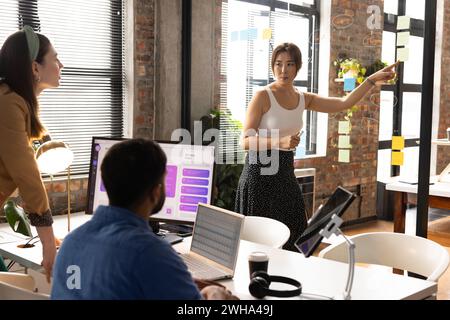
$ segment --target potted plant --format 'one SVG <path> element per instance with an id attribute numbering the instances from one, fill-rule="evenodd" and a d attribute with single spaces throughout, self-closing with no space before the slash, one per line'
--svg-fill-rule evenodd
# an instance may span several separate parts
<path id="1" fill-rule="evenodd" d="M 355 78 L 358 84 L 361 84 L 365 79 L 366 74 L 366 70 L 357 59 L 350 58 L 343 60 L 337 60 L 333 63 L 338 69 L 338 79 L 351 78 Z"/>
<path id="2" fill-rule="evenodd" d="M 233 211 L 235 203 L 236 192 L 240 176 L 243 169 L 243 165 L 238 163 L 229 164 L 227 163 L 221 163 L 216 165 L 215 183 L 213 193 L 213 205 Z M 203 134 L 207 130 L 212 128 L 219 129 L 220 127 L 220 120 L 226 123 L 227 128 L 230 132 L 227 135 L 227 139 L 239 139 L 243 127 L 241 122 L 233 118 L 230 112 L 226 111 L 211 110 L 208 115 L 203 116 L 201 119 Z"/>

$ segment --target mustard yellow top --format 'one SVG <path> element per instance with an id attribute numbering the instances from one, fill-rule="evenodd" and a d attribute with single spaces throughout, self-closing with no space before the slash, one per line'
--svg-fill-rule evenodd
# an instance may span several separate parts
<path id="1" fill-rule="evenodd" d="M 49 211 L 49 204 L 46 191 L 39 171 L 30 139 L 31 133 L 31 129 L 30 116 L 27 104 L 24 99 L 13 91 L 5 84 L 0 84 L 0 206 L 4 203 L 17 188 L 24 202 L 23 206 L 26 211 L 31 213 L 44 214 Z"/>

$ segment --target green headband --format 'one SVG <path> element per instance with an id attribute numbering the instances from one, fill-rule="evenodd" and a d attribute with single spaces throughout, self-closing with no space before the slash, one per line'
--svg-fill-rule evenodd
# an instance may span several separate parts
<path id="1" fill-rule="evenodd" d="M 35 61 L 37 57 L 39 51 L 39 47 L 40 45 L 38 36 L 30 26 L 27 25 L 22 29 L 25 33 L 26 37 L 31 61 Z"/>

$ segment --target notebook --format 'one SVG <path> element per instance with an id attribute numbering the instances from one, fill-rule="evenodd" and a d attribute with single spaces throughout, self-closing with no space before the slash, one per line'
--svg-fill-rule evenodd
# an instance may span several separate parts
<path id="1" fill-rule="evenodd" d="M 231 279 L 234 275 L 238 254 L 244 216 L 230 211 L 209 205 L 203 204 L 199 204 L 194 227 L 191 245 L 189 253 L 181 255 L 189 270 L 194 278 L 209 280 Z"/>

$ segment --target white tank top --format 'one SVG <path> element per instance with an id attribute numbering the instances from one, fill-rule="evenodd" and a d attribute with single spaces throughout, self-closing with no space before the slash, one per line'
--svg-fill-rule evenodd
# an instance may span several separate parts
<path id="1" fill-rule="evenodd" d="M 267 137 L 271 136 L 270 131 L 275 129 L 279 129 L 279 136 L 281 137 L 294 135 L 300 132 L 303 127 L 303 112 L 305 109 L 305 99 L 303 93 L 297 91 L 300 96 L 299 103 L 296 109 L 289 110 L 280 106 L 269 86 L 265 88 L 269 96 L 270 100 L 270 110 L 262 116 L 259 128 L 259 135 L 262 137 Z"/>

